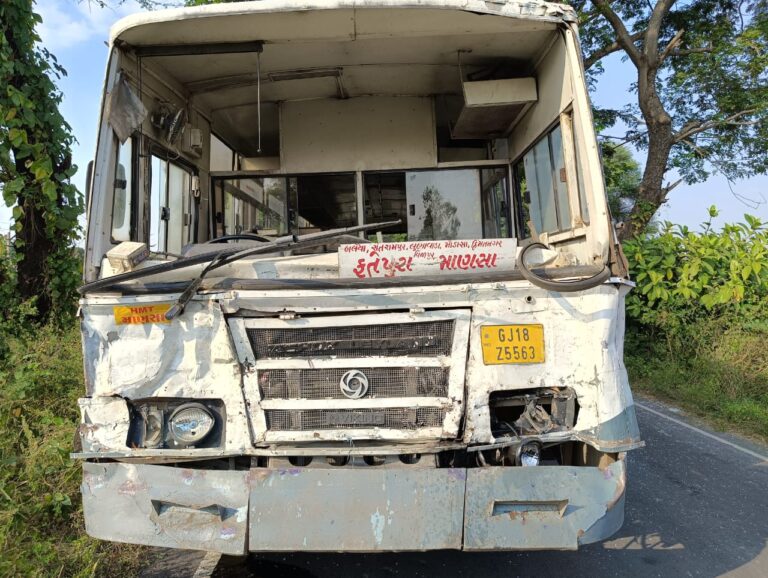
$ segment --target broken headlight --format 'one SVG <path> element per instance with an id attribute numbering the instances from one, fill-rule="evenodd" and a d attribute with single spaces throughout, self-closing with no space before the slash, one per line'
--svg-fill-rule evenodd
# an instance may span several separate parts
<path id="1" fill-rule="evenodd" d="M 541 445 L 537 442 L 529 442 L 524 444 L 518 449 L 517 456 L 517 464 L 524 467 L 541 465 L 541 456 L 542 450 Z"/>
<path id="2" fill-rule="evenodd" d="M 220 447 L 224 438 L 225 410 L 221 400 L 200 400 L 161 398 L 142 399 L 130 401 L 131 415 L 131 426 L 129 432 L 128 446 L 134 448 L 157 449 L 208 448 Z"/>

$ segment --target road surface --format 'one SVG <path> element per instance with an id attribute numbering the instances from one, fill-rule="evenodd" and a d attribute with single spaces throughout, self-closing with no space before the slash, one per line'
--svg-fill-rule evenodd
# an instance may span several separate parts
<path id="1" fill-rule="evenodd" d="M 629 453 L 625 524 L 611 540 L 583 547 L 579 552 L 467 553 L 453 551 L 389 554 L 295 554 L 253 555 L 246 559 L 218 559 L 198 553 L 168 552 L 145 576 L 170 576 L 176 578 L 203 576 L 247 578 L 321 578 L 460 577 L 507 578 L 515 576 L 557 577 L 636 576 L 720 576 L 765 578 L 768 574 L 768 448 L 732 435 L 717 433 L 687 419 L 678 410 L 646 399 L 637 399 L 637 414 L 646 447 Z"/>

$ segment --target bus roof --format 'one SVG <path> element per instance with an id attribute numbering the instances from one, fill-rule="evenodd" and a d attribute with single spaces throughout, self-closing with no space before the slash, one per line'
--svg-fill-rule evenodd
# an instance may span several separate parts
<path id="1" fill-rule="evenodd" d="M 138 13 L 119 20 L 110 30 L 110 43 L 120 41 L 135 46 L 150 45 L 250 41 L 299 42 L 305 40 L 355 40 L 360 38 L 389 37 L 413 34 L 426 26 L 430 34 L 461 33 L 456 27 L 459 22 L 449 14 L 464 13 L 499 16 L 504 18 L 474 18 L 472 30 L 462 30 L 466 33 L 477 33 L 490 26 L 489 32 L 499 31 L 497 21 L 508 19 L 543 23 L 576 22 L 576 14 L 571 6 L 533 0 L 263 0 L 258 1 L 215 4 Z M 361 10 L 387 10 L 388 18 L 367 18 L 359 12 Z M 406 18 L 397 18 L 395 11 L 410 10 Z M 420 11 L 425 14 L 423 20 L 412 11 Z M 445 11 L 444 16 L 435 18 L 440 10 Z"/>

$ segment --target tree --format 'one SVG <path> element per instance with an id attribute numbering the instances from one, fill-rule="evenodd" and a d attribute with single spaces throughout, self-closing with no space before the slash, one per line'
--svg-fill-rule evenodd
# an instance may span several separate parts
<path id="1" fill-rule="evenodd" d="M 71 309 L 74 304 L 74 290 L 79 282 L 79 265 L 73 245 L 79 234 L 78 218 L 83 208 L 81 195 L 68 179 L 77 171 L 71 161 L 74 136 L 58 109 L 62 96 L 54 84 L 55 79 L 66 73 L 51 53 L 41 46 L 35 27 L 41 20 L 28 0 L 4 0 L 0 5 L 0 184 L 6 205 L 13 208 L 15 233 L 14 254 L 15 269 L 13 277 L 19 299 L 35 303 L 37 320 L 46 321 L 50 313 Z"/>
<path id="2" fill-rule="evenodd" d="M 608 202 L 613 219 L 618 222 L 626 222 L 630 217 L 632 209 L 637 202 L 641 177 L 641 173 L 639 165 L 627 148 L 615 145 L 609 142 L 602 142 L 601 144 L 606 193 L 608 198 Z"/>
<path id="3" fill-rule="evenodd" d="M 572 3 L 580 13 L 585 67 L 594 83 L 602 71 L 601 60 L 609 54 L 622 51 L 637 73 L 636 101 L 621 110 L 598 111 L 603 121 L 621 118 L 629 127 L 624 140 L 645 150 L 646 158 L 636 200 L 622 232 L 623 239 L 642 231 L 671 191 L 683 181 L 690 183 L 701 181 L 717 170 L 731 180 L 768 172 L 768 17 L 763 2 L 749 6 L 733 0 L 691 0 L 685 3 L 672 0 L 577 0 Z M 673 182 L 665 182 L 665 177 L 673 168 L 681 177 Z"/>
<path id="4" fill-rule="evenodd" d="M 417 236 L 417 240 L 450 240 L 456 238 L 461 224 L 460 220 L 457 216 L 457 207 L 444 199 L 435 186 L 427 186 L 423 192 L 422 198 L 425 214 L 422 229 Z"/>

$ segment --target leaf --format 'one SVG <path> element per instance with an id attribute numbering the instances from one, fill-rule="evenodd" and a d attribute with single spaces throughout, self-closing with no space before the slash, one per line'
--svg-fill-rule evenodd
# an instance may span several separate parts
<path id="1" fill-rule="evenodd" d="M 55 182 L 48 180 L 42 183 L 42 191 L 45 196 L 51 201 L 56 201 L 57 197 L 57 188 Z"/>
<path id="2" fill-rule="evenodd" d="M 11 207 L 16 203 L 17 195 L 24 187 L 24 180 L 21 176 L 14 179 L 14 180 L 4 184 L 3 189 L 3 197 L 7 207 Z"/>

